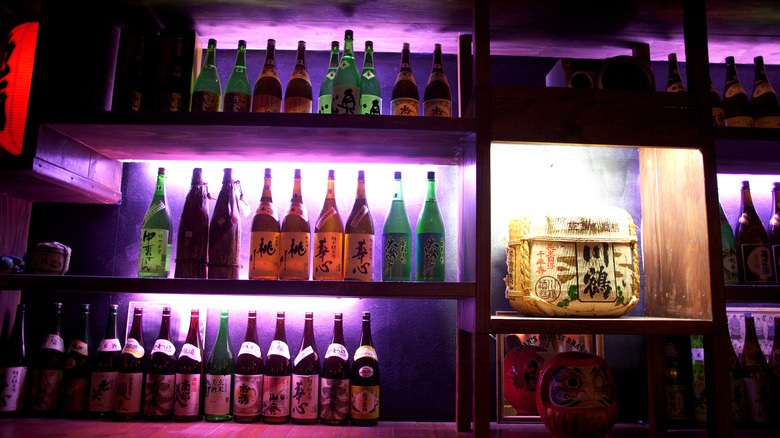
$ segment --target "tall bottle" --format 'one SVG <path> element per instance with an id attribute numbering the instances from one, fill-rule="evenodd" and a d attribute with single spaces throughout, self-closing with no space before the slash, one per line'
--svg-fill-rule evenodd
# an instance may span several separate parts
<path id="1" fill-rule="evenodd" d="M 89 346 L 91 342 L 89 326 L 89 304 L 82 304 L 77 335 L 72 340 L 65 358 L 64 367 L 64 402 L 63 411 L 68 415 L 79 415 L 85 413 L 89 394 L 90 360 Z"/>
<path id="2" fill-rule="evenodd" d="M 674 93 L 679 92 L 687 92 L 686 88 L 683 83 L 680 75 L 679 70 L 678 62 L 676 53 L 670 53 L 668 56 L 668 76 L 666 86 L 666 92 L 670 92 Z"/>
<path id="3" fill-rule="evenodd" d="M 735 235 L 736 251 L 741 281 L 746 284 L 772 284 L 774 279 L 772 269 L 772 259 L 766 231 L 754 207 L 748 181 L 743 181 L 741 196 L 741 216 L 736 226 Z"/>
<path id="4" fill-rule="evenodd" d="M 441 44 L 436 43 L 434 51 L 432 71 L 424 91 L 424 115 L 438 117 L 452 117 L 452 104 L 451 89 L 443 69 L 442 62 L 442 53 Z"/>
<path id="5" fill-rule="evenodd" d="M 392 93 L 391 108 L 391 115 L 417 116 L 419 112 L 419 92 L 411 70 L 410 57 L 410 47 L 409 43 L 404 43 L 403 45 L 400 69 L 395 82 Z"/>
<path id="6" fill-rule="evenodd" d="M 665 383 L 664 387 L 666 396 L 666 418 L 672 422 L 678 424 L 685 421 L 687 417 L 687 411 L 684 380 L 682 375 L 681 358 L 676 346 L 673 342 L 667 342 L 664 349 L 665 371 Z"/>
<path id="7" fill-rule="evenodd" d="M 754 58 L 755 74 L 754 86 L 751 101 L 751 107 L 755 122 L 755 127 L 772 128 L 780 128 L 780 101 L 777 94 L 770 83 L 767 77 L 762 55 Z"/>
<path id="8" fill-rule="evenodd" d="M 183 207 L 178 230 L 176 250 L 176 261 L 174 277 L 179 278 L 207 278 L 208 237 L 209 231 L 209 223 L 208 200 L 212 198 L 209 193 L 207 183 L 202 180 L 202 168 L 194 168 L 193 171 L 190 190 L 187 195 Z"/>
<path id="9" fill-rule="evenodd" d="M 136 53 L 128 69 L 124 79 L 124 99 L 121 103 L 121 108 L 126 111 L 131 112 L 137 112 L 147 108 L 145 96 L 147 88 L 144 72 L 145 37 L 140 35 Z"/>
<path id="10" fill-rule="evenodd" d="M 774 331 L 774 338 L 768 362 L 771 374 L 772 388 L 775 418 L 777 418 L 777 414 L 780 413 L 780 317 L 775 316 L 773 321 Z"/>
<path id="11" fill-rule="evenodd" d="M 293 363 L 291 385 L 292 398 L 291 403 L 291 418 L 293 423 L 300 424 L 314 424 L 318 422 L 318 411 L 319 405 L 318 401 L 321 366 L 314 336 L 313 321 L 313 312 L 306 312 L 303 336 L 298 353 Z"/>
<path id="12" fill-rule="evenodd" d="M 198 421 L 202 417 L 200 403 L 204 370 L 203 361 L 203 347 L 199 327 L 199 309 L 192 309 L 188 333 L 175 365 L 174 412 L 174 420 L 185 422 Z"/>
<path id="13" fill-rule="evenodd" d="M 329 425 L 342 425 L 346 423 L 349 415 L 350 385 L 350 373 L 349 354 L 345 345 L 343 333 L 343 318 L 341 313 L 336 313 L 334 319 L 334 326 L 332 339 L 324 357 L 321 374 L 319 404 L 319 417 L 321 423 Z"/>
<path id="14" fill-rule="evenodd" d="M 61 303 L 54 303 L 52 307 L 51 324 L 47 330 L 44 340 L 40 347 L 31 385 L 31 406 L 34 412 L 40 415 L 52 415 L 59 408 L 61 384 L 63 377 L 65 355 L 64 350 L 64 342 L 61 336 Z"/>
<path id="15" fill-rule="evenodd" d="M 696 422 L 700 424 L 706 424 L 707 418 L 707 404 L 705 376 L 704 348 L 702 335 L 691 335 L 691 357 L 692 361 L 693 395 L 693 417 Z"/>
<path id="16" fill-rule="evenodd" d="M 306 67 L 305 58 L 305 41 L 298 41 L 296 64 L 286 87 L 284 101 L 284 112 L 289 113 L 311 113 L 313 104 L 312 97 L 312 87 L 310 78 Z"/>
<path id="17" fill-rule="evenodd" d="M 123 345 L 117 335 L 117 318 L 118 306 L 113 304 L 109 306 L 105 332 L 92 363 L 88 408 L 90 415 L 96 417 L 107 417 L 112 415 L 114 409 L 118 374 L 119 360 Z"/>
<path id="18" fill-rule="evenodd" d="M 373 56 L 373 41 L 365 41 L 364 61 L 361 74 L 360 83 L 360 114 L 376 115 L 380 115 L 382 107 L 381 87 L 375 70 Z"/>
<path id="19" fill-rule="evenodd" d="M 249 112 L 252 104 L 252 90 L 247 73 L 246 62 L 246 41 L 239 39 L 236 60 L 232 71 L 226 84 L 223 107 L 223 112 Z"/>
<path id="20" fill-rule="evenodd" d="M 272 199 L 271 180 L 271 169 L 266 167 L 261 199 L 252 221 L 250 240 L 249 261 L 249 279 L 278 279 L 280 262 L 280 226 L 276 209 Z"/>
<path id="21" fill-rule="evenodd" d="M 235 422 L 246 423 L 260 421 L 262 413 L 262 400 L 264 364 L 257 334 L 256 311 L 248 311 L 247 325 L 245 337 L 235 361 L 235 372 L 233 392 L 233 418 Z"/>
<path id="22" fill-rule="evenodd" d="M 329 170 L 326 197 L 315 226 L 313 248 L 312 246 L 314 271 L 313 280 L 343 280 L 343 246 L 344 228 L 335 199 L 335 170 Z"/>
<path id="23" fill-rule="evenodd" d="M 265 371 L 263 378 L 263 422 L 268 423 L 284 423 L 290 420 L 291 388 L 291 382 L 292 366 L 289 349 L 286 341 L 285 324 L 285 312 L 277 312 L 275 334 L 266 356 Z"/>
<path id="24" fill-rule="evenodd" d="M 222 310 L 220 317 L 220 322 L 218 334 L 208 360 L 207 371 L 205 379 L 205 404 L 204 408 L 206 421 L 226 421 L 231 419 L 231 400 L 235 362 L 234 356 L 230 340 L 228 325 L 228 310 Z"/>
<path id="25" fill-rule="evenodd" d="M 215 39 L 208 39 L 207 53 L 203 66 L 196 80 L 193 89 L 190 108 L 190 112 L 217 112 L 221 111 L 221 104 L 222 88 L 218 72 L 216 66 L 216 45 L 217 43 Z"/>
<path id="26" fill-rule="evenodd" d="M 286 279 L 308 280 L 310 276 L 310 239 L 311 229 L 308 219 L 308 214 L 302 198 L 301 183 L 301 170 L 295 168 L 293 192 L 289 207 L 281 223 L 280 244 L 280 273 L 279 278 Z"/>
<path id="27" fill-rule="evenodd" d="M 443 222 L 438 207 L 435 191 L 435 172 L 431 171 L 427 175 L 428 181 L 426 200 L 417 223 L 415 250 L 416 254 L 415 267 L 415 281 L 444 281 L 445 271 L 445 236 Z"/>
<path id="28" fill-rule="evenodd" d="M 402 186 L 401 172 L 397 171 L 393 174 L 395 187 L 393 198 L 383 229 L 383 256 L 382 281 L 411 281 L 412 255 L 411 251 L 412 239 L 411 229 L 404 202 Z"/>
<path id="29" fill-rule="evenodd" d="M 726 60 L 727 73 L 723 96 L 723 101 L 726 126 L 747 127 L 754 127 L 754 121 L 751 110 L 750 99 L 739 81 L 733 56 L 728 56 Z"/>
<path id="30" fill-rule="evenodd" d="M 757 338 L 754 318 L 746 315 L 745 322 L 746 336 L 741 359 L 741 364 L 745 374 L 745 383 L 749 416 L 750 420 L 755 423 L 767 423 L 773 421 L 771 382 L 771 376 L 768 364 L 762 351 Z"/>
<path id="31" fill-rule="evenodd" d="M 722 100 L 720 95 L 717 89 L 710 78 L 709 86 L 710 90 L 708 94 L 709 94 L 710 102 L 712 109 L 712 120 L 713 126 L 717 127 L 721 127 L 725 126 L 725 113 Z"/>
<path id="32" fill-rule="evenodd" d="M 372 342 L 370 322 L 370 312 L 363 311 L 362 331 L 359 346 L 355 352 L 350 377 L 350 417 L 353 425 L 364 426 L 372 426 L 378 424 L 379 410 L 379 400 L 380 380 L 378 358 Z"/>
<path id="33" fill-rule="evenodd" d="M 252 112 L 281 112 L 282 106 L 282 88 L 275 62 L 275 39 L 268 39 L 267 43 L 266 58 L 262 70 L 255 84 L 252 106 Z"/>
<path id="34" fill-rule="evenodd" d="M 331 55 L 328 69 L 321 83 L 318 101 L 319 113 L 322 114 L 331 114 L 331 109 L 332 95 L 333 81 L 339 66 L 339 41 L 331 41 Z"/>
<path id="35" fill-rule="evenodd" d="M 166 199 L 165 186 L 165 168 L 159 167 L 155 191 L 151 203 L 143 219 L 141 227 L 139 264 L 138 273 L 139 277 L 167 277 L 170 270 L 170 262 L 172 247 L 172 238 L 170 213 Z"/>
<path id="36" fill-rule="evenodd" d="M 361 82 L 353 52 L 353 30 L 346 30 L 344 49 L 339 66 L 333 81 L 331 109 L 331 114 L 360 114 L 361 112 L 358 106 L 360 103 L 360 88 Z"/>
<path id="37" fill-rule="evenodd" d="M 27 362 L 25 357 L 24 328 L 25 305 L 18 303 L 13 327 L 6 344 L 4 353 L 0 358 L 0 395 L 2 402 L 0 406 L 0 418 L 18 415 L 23 410 L 27 370 Z"/>
<path id="38" fill-rule="evenodd" d="M 728 349 L 729 355 L 730 387 L 731 416 L 732 422 L 735 426 L 743 424 L 748 417 L 747 408 L 747 399 L 745 387 L 744 372 L 740 364 L 740 361 L 734 349 L 731 339 L 726 337 L 727 345 L 723 346 Z"/>
<path id="39" fill-rule="evenodd" d="M 162 112 L 183 112 L 185 109 L 185 104 L 189 93 L 187 89 L 187 84 L 182 77 L 183 65 L 184 63 L 182 53 L 183 41 L 183 37 L 180 36 L 176 38 L 174 53 L 161 86 L 158 103 L 158 110 Z"/>
<path id="40" fill-rule="evenodd" d="M 175 347 L 172 341 L 170 324 L 171 316 L 171 307 L 163 307 L 159 333 L 149 356 L 149 364 L 145 387 L 144 408 L 144 418 L 149 421 L 164 421 L 172 418 L 174 402 L 175 368 L 176 360 Z"/>
<path id="41" fill-rule="evenodd" d="M 775 276 L 775 283 L 780 284 L 780 182 L 773 182 L 772 202 L 773 210 L 771 218 L 767 226 L 768 243 L 772 254 L 773 268 Z M 778 332 L 775 336 L 780 336 Z"/>
<path id="42" fill-rule="evenodd" d="M 735 234 L 723 210 L 722 206 L 719 201 L 720 219 L 721 241 L 723 264 L 724 284 L 739 284 L 739 271 L 736 253 Z"/>
<path id="43" fill-rule="evenodd" d="M 209 227 L 208 260 L 208 278 L 221 279 L 238 279 L 240 263 L 239 259 L 241 238 L 241 212 L 243 197 L 239 181 L 233 179 L 232 168 L 225 168 L 223 178 L 222 187 L 218 196 Z"/>
<path id="44" fill-rule="evenodd" d="M 131 329 L 119 358 L 115 414 L 113 418 L 121 420 L 134 420 L 140 418 L 142 414 L 142 403 L 144 396 L 144 378 L 148 364 L 148 358 L 144 346 L 142 327 L 143 308 L 135 307 L 133 313 L 133 318 Z"/>
<path id="45" fill-rule="evenodd" d="M 364 171 L 360 170 L 358 174 L 358 179 L 355 203 L 346 223 L 344 238 L 344 279 L 352 280 L 373 281 L 373 256 L 374 230 L 372 217 L 366 200 Z"/>

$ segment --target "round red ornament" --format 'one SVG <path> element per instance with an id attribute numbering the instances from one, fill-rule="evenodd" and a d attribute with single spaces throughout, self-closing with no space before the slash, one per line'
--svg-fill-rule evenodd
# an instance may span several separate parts
<path id="1" fill-rule="evenodd" d="M 504 396 L 506 400 L 516 410 L 519 415 L 537 415 L 536 398 L 536 388 L 541 369 L 547 357 L 541 355 L 546 353 L 548 349 L 535 345 L 527 345 L 522 347 L 515 347 L 506 354 L 504 361 Z"/>

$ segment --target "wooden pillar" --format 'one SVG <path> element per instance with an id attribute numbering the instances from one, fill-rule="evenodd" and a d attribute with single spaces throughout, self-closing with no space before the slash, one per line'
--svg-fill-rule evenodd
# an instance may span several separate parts
<path id="1" fill-rule="evenodd" d="M 26 251 L 32 205 L 32 202 L 16 198 L 4 193 L 0 193 L 0 255 L 15 255 L 23 258 Z M 3 339 L 9 334 L 14 322 L 16 308 L 20 301 L 21 291 L 15 290 L 1 290 L 0 295 L 0 333 Z"/>

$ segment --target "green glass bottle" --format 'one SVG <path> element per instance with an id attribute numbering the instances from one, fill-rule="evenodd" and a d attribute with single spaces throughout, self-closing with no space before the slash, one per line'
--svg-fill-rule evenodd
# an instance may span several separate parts
<path id="1" fill-rule="evenodd" d="M 736 255 L 735 234 L 723 210 L 722 206 L 719 201 L 720 217 L 721 243 L 722 248 L 723 266 L 724 284 L 739 284 L 738 264 Z"/>
<path id="2" fill-rule="evenodd" d="M 275 332 L 273 340 L 266 355 L 265 372 L 263 379 L 263 423 L 284 423 L 290 420 L 291 377 L 292 371 L 289 348 L 286 341 L 285 322 L 285 312 L 277 312 Z"/>
<path id="3" fill-rule="evenodd" d="M 64 350 L 64 342 L 61 336 L 61 315 L 62 303 L 53 303 L 52 308 L 52 315 L 49 320 L 51 324 L 40 347 L 31 384 L 31 406 L 35 414 L 41 416 L 52 416 L 59 407 L 61 382 L 63 377 L 65 355 Z"/>
<path id="4" fill-rule="evenodd" d="M 268 38 L 267 45 L 266 56 L 264 64 L 260 74 L 255 84 L 252 106 L 252 112 L 270 112 L 279 113 L 282 109 L 282 86 L 279 78 L 275 61 L 275 40 Z"/>
<path id="5" fill-rule="evenodd" d="M 231 74 L 226 84 L 224 97 L 223 112 L 249 112 L 251 107 L 252 99 L 252 90 L 247 73 L 246 64 L 246 41 L 240 39 L 238 44 L 236 61 Z"/>
<path id="6" fill-rule="evenodd" d="M 380 399 L 380 374 L 377 354 L 372 341 L 370 321 L 370 312 L 363 311 L 362 330 L 359 346 L 355 351 L 351 370 L 350 385 L 350 417 L 353 425 L 362 426 L 373 426 L 378 424 Z"/>
<path id="7" fill-rule="evenodd" d="M 364 171 L 360 170 L 358 174 L 358 181 L 355 201 L 351 212 L 345 225 L 344 242 L 344 279 L 352 280 L 373 281 L 373 275 L 374 229 L 372 217 L 366 200 Z"/>
<path id="8" fill-rule="evenodd" d="M 723 101 L 726 126 L 745 127 L 754 127 L 754 122 L 749 97 L 740 82 L 738 76 L 735 64 L 735 60 L 733 56 L 728 56 L 726 60 L 727 73 L 723 96 Z"/>
<path id="9" fill-rule="evenodd" d="M 360 86 L 360 114 L 380 115 L 382 107 L 381 87 L 375 70 L 373 56 L 373 41 L 365 41 L 364 61 L 361 75 Z"/>
<path id="10" fill-rule="evenodd" d="M 400 68 L 393 87 L 391 102 L 391 115 L 413 116 L 417 116 L 419 112 L 419 92 L 412 71 L 410 61 L 410 43 L 403 43 L 402 56 Z"/>
<path id="11" fill-rule="evenodd" d="M 298 353 L 293 363 L 291 383 L 292 398 L 291 403 L 291 422 L 298 424 L 314 424 L 318 422 L 318 402 L 321 365 L 314 336 L 313 319 L 313 312 L 305 312 L 305 319 L 303 336 Z"/>
<path id="12" fill-rule="evenodd" d="M 314 233 L 314 239 L 312 248 L 313 254 L 313 280 L 343 280 L 344 226 L 335 201 L 335 170 L 329 170 L 326 197 L 316 223 Z"/>
<path id="13" fill-rule="evenodd" d="M 432 71 L 424 91 L 423 113 L 425 116 L 440 117 L 452 117 L 452 104 L 451 89 L 443 68 L 441 44 L 436 43 L 434 49 Z"/>
<path id="14" fill-rule="evenodd" d="M 91 343 L 89 325 L 90 304 L 82 304 L 77 335 L 72 341 L 66 355 L 64 366 L 64 386 L 65 390 L 63 412 L 70 416 L 79 416 L 86 412 L 89 388 L 90 364 L 89 344 Z"/>
<path id="15" fill-rule="evenodd" d="M 284 104 L 284 113 L 312 113 L 312 90 L 311 81 L 306 67 L 305 58 L 305 41 L 298 41 L 296 64 L 285 89 Z"/>
<path id="16" fill-rule="evenodd" d="M 120 420 L 134 420 L 142 417 L 142 403 L 144 395 L 144 379 L 147 368 L 148 356 L 145 350 L 142 327 L 143 308 L 139 307 L 134 307 L 131 329 L 119 358 L 116 402 L 114 418 Z"/>
<path id="17" fill-rule="evenodd" d="M 236 359 L 233 395 L 233 417 L 235 422 L 242 423 L 256 422 L 260 420 L 262 413 L 262 397 L 264 364 L 257 334 L 257 324 L 256 311 L 248 311 L 246 334 Z"/>
<path id="18" fill-rule="evenodd" d="M 331 55 L 328 69 L 322 81 L 319 94 L 318 103 L 319 110 L 317 111 L 321 114 L 331 114 L 331 109 L 332 93 L 333 81 L 339 66 L 339 41 L 331 41 Z"/>
<path id="19" fill-rule="evenodd" d="M 217 112 L 221 111 L 221 104 L 222 88 L 215 62 L 217 41 L 209 38 L 207 52 L 203 67 L 196 80 L 193 88 L 190 111 L 193 112 Z"/>
<path id="20" fill-rule="evenodd" d="M 174 421 L 191 422 L 200 420 L 202 416 L 200 407 L 201 391 L 204 370 L 203 363 L 203 347 L 199 327 L 199 309 L 192 309 L 188 333 L 177 360 L 175 368 L 176 372 L 174 394 Z"/>
<path id="21" fill-rule="evenodd" d="M 165 169 L 161 167 L 158 171 L 157 182 L 152 202 L 143 219 L 141 229 L 139 266 L 138 273 L 139 277 L 167 277 L 170 270 L 170 263 L 172 247 L 171 219 L 165 192 Z"/>
<path id="22" fill-rule="evenodd" d="M 395 189 L 392 202 L 382 231 L 383 235 L 383 256 L 382 281 L 411 281 L 412 256 L 411 252 L 412 238 L 410 223 L 407 214 L 403 197 L 402 182 L 402 173 L 397 170 L 394 174 Z"/>
<path id="23" fill-rule="evenodd" d="M 144 408 L 144 416 L 147 421 L 165 421 L 171 419 L 173 414 L 176 352 L 172 339 L 170 326 L 171 314 L 171 307 L 163 307 L 160 327 L 158 336 L 150 353 L 148 370 L 145 387 Z"/>
<path id="24" fill-rule="evenodd" d="M 220 317 L 220 322 L 218 334 L 208 360 L 207 371 L 205 379 L 205 395 L 204 408 L 206 421 L 227 421 L 231 419 L 231 401 L 235 361 L 230 340 L 228 325 L 228 310 L 222 310 Z"/>
<path id="25" fill-rule="evenodd" d="M 696 422 L 701 425 L 706 424 L 707 418 L 707 401 L 705 387 L 705 371 L 703 339 L 702 335 L 691 335 L 691 342 L 692 371 L 693 383 L 693 417 Z"/>
<path id="26" fill-rule="evenodd" d="M 0 418 L 4 418 L 19 415 L 24 407 L 24 399 L 27 369 L 27 362 L 25 358 L 24 335 L 24 324 L 25 304 L 18 304 L 13 327 L 5 346 L 4 354 L 0 359 L 0 396 L 5 403 L 0 403 Z"/>
<path id="27" fill-rule="evenodd" d="M 119 360 L 122 348 L 121 342 L 117 335 L 117 319 L 118 305 L 109 305 L 106 327 L 102 340 L 98 347 L 92 363 L 92 369 L 90 381 L 90 395 L 87 409 L 92 417 L 107 417 L 112 415 L 115 402 L 116 388 Z"/>
<path id="28" fill-rule="evenodd" d="M 417 223 L 416 236 L 415 281 L 444 281 L 445 271 L 445 236 L 442 218 L 438 208 L 435 190 L 435 172 L 431 171 L 427 174 L 428 182 L 426 200 Z"/>
<path id="29" fill-rule="evenodd" d="M 345 345 L 343 333 L 343 313 L 336 313 L 334 319 L 334 327 L 332 339 L 325 355 L 321 371 L 320 396 L 319 400 L 320 404 L 319 415 L 321 423 L 329 425 L 344 425 L 349 417 L 350 377 L 350 371 L 349 355 Z"/>
<path id="30" fill-rule="evenodd" d="M 358 106 L 360 102 L 360 75 L 357 68 L 353 50 L 353 34 L 352 30 L 346 30 L 344 50 L 336 75 L 333 81 L 331 109 L 331 114 L 361 114 Z"/>

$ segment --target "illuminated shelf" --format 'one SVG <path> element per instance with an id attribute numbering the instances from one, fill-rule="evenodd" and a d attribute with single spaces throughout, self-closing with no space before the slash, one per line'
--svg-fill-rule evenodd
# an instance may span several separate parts
<path id="1" fill-rule="evenodd" d="M 727 303 L 773 303 L 780 304 L 780 285 L 755 285 L 751 286 L 745 285 L 727 285 L 724 287 Z"/>
<path id="2" fill-rule="evenodd" d="M 627 316 L 616 318 L 563 318 L 541 317 L 526 317 L 517 315 L 492 315 L 490 322 L 490 332 L 499 334 L 520 333 L 572 333 L 595 334 L 633 334 L 637 335 L 654 334 L 709 334 L 713 332 L 713 321 L 692 319 L 652 317 L 639 317 Z"/>

